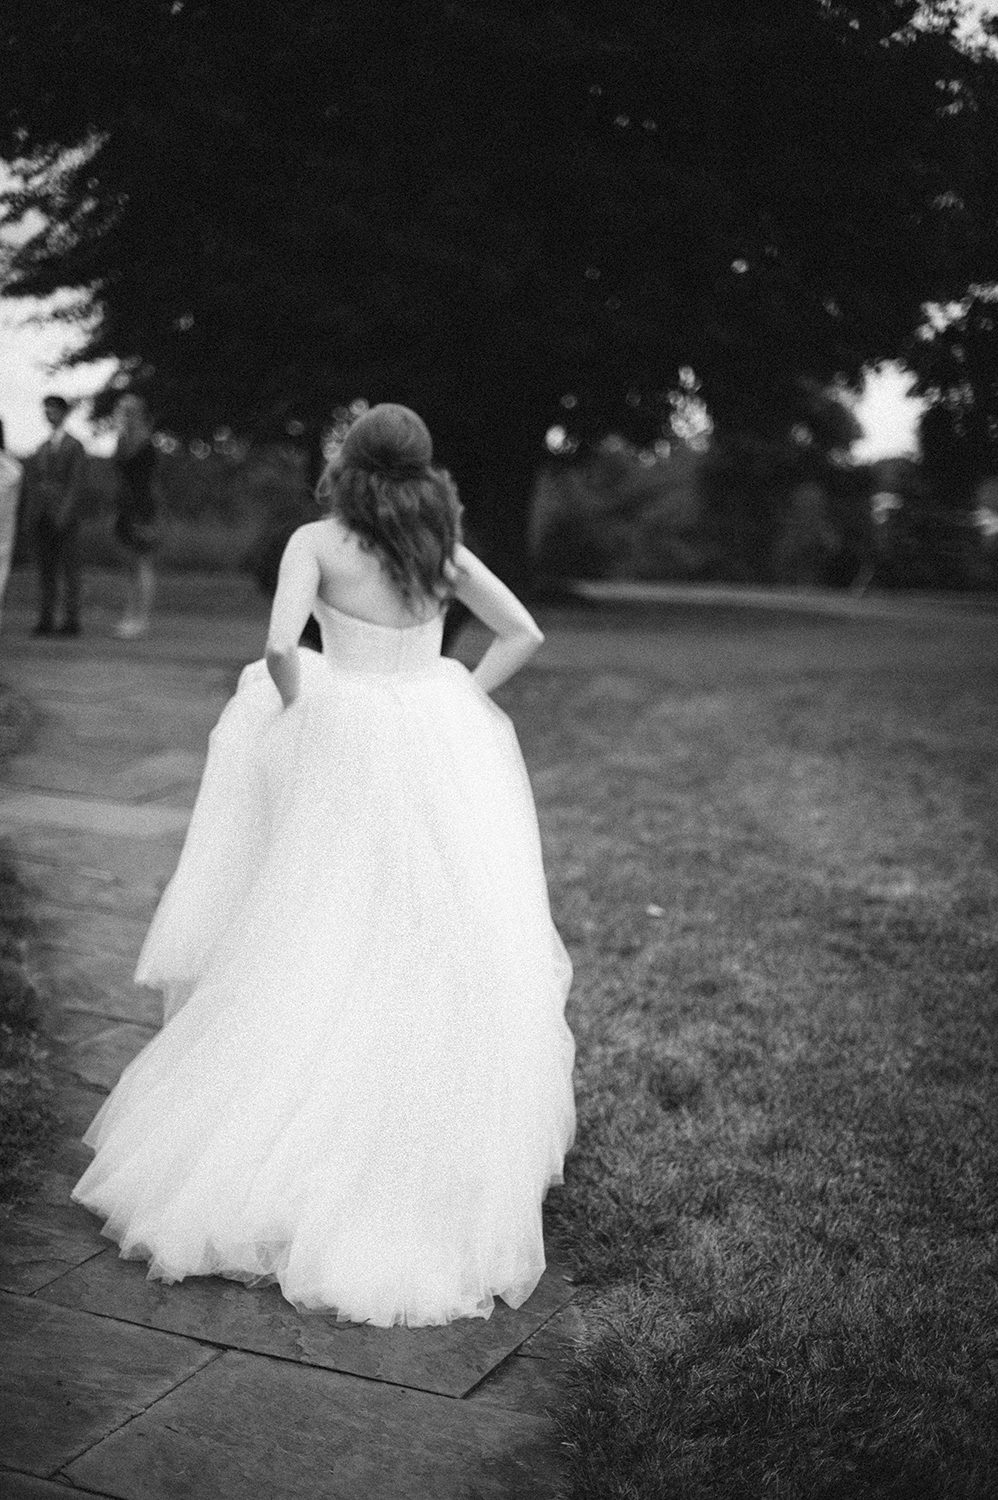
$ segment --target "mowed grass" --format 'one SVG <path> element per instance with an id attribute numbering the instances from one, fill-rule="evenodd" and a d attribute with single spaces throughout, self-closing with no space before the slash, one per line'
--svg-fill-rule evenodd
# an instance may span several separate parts
<path id="1" fill-rule="evenodd" d="M 0 1207 L 18 1204 L 34 1190 L 56 1126 L 49 1055 L 42 1034 L 42 1006 L 25 961 L 34 930 L 25 895 L 9 852 L 0 846 Z"/>
<path id="2" fill-rule="evenodd" d="M 56 1123 L 53 1101 L 53 1086 L 47 1051 L 41 1035 L 42 1003 L 29 974 L 28 951 L 35 932 L 27 897 L 9 848 L 0 843 L 0 1206 L 10 1207 L 28 1196 L 35 1187 Z M 5 759 L 14 752 L 30 729 L 30 708 L 20 696 L 0 682 L 0 773 Z"/>
<path id="3" fill-rule="evenodd" d="M 693 612 L 662 620 L 658 673 L 535 671 L 500 696 L 516 720 L 538 797 L 554 915 L 577 966 L 569 1017 L 578 1042 L 579 1141 L 545 1209 L 549 1252 L 573 1267 L 587 1321 L 560 1420 L 573 1500 L 655 1497 L 947 1500 L 998 1495 L 998 1135 L 996 1113 L 998 989 L 998 704 L 994 623 L 785 622 Z"/>

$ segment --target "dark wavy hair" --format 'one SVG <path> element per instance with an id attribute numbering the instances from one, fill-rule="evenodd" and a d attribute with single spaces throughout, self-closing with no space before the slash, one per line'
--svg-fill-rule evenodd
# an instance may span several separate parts
<path id="1" fill-rule="evenodd" d="M 355 533 L 365 549 L 375 553 L 408 605 L 425 596 L 444 599 L 452 592 L 446 569 L 461 538 L 461 507 L 451 475 L 433 465 L 432 437 L 418 414 L 401 405 L 386 403 L 371 408 L 353 422 L 337 455 L 329 462 L 316 487 L 316 499 Z"/>

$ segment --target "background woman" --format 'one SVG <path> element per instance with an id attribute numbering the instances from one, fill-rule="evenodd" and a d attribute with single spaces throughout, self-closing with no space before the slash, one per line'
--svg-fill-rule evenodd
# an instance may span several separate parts
<path id="1" fill-rule="evenodd" d="M 23 478 L 23 465 L 5 451 L 4 424 L 0 420 L 0 617 L 13 554 L 19 502 Z"/>
<path id="2" fill-rule="evenodd" d="M 153 558 L 159 543 L 157 505 L 154 484 L 157 456 L 152 440 L 153 425 L 142 397 L 130 393 L 121 397 L 114 410 L 118 436 L 115 458 L 118 474 L 117 515 L 113 532 L 122 550 L 126 567 L 124 611 L 115 633 L 121 638 L 130 639 L 145 635 L 150 627 L 156 584 Z"/>

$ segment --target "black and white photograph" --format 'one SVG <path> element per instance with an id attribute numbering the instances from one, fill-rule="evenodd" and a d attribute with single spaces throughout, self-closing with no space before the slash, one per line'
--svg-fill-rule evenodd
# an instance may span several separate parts
<path id="1" fill-rule="evenodd" d="M 959 1500 L 998 1498 L 998 0 L 7 0 L 0 14 L 0 1500 Z"/>

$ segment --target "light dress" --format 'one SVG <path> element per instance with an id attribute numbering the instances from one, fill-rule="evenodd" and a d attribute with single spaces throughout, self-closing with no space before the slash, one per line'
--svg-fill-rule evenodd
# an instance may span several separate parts
<path id="1" fill-rule="evenodd" d="M 513 726 L 460 663 L 441 657 L 442 619 L 399 629 L 362 621 L 315 600 L 324 651 L 300 650 L 301 693 L 285 711 L 263 660 L 249 665 L 211 735 L 208 759 L 178 869 L 163 895 L 141 953 L 135 979 L 165 992 L 167 1023 L 125 1071 L 84 1137 L 97 1153 L 72 1195 L 99 1216 L 124 1257 L 148 1259 L 151 1279 L 216 1274 L 245 1281 L 276 1280 L 289 1302 L 358 1323 L 423 1325 L 490 1315 L 496 1295 L 515 1308 L 529 1298 L 545 1267 L 540 1204 L 549 1185 L 559 1182 L 574 1128 L 573 1041 L 563 1015 L 572 968 L 551 919 L 532 795 Z"/>

